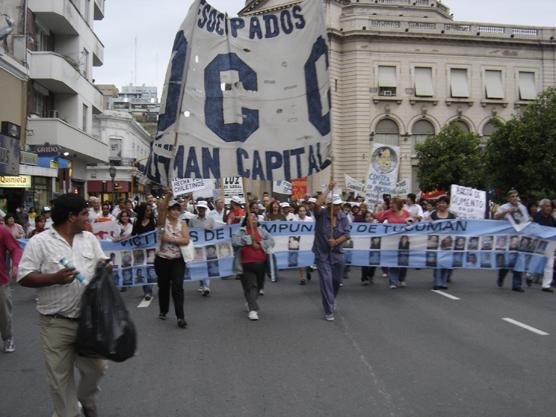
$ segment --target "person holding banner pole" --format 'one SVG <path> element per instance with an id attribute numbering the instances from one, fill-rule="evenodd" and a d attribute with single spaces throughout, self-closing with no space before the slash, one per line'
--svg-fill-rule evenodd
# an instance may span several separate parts
<path id="1" fill-rule="evenodd" d="M 316 203 L 314 213 L 316 222 L 313 249 L 315 256 L 315 262 L 319 273 L 322 302 L 325 314 L 324 319 L 328 321 L 333 321 L 336 308 L 336 298 L 338 294 L 344 271 L 344 259 L 343 244 L 351 238 L 349 232 L 350 226 L 347 217 L 341 208 L 342 200 L 332 196 L 332 200 L 328 207 L 323 207 L 329 194 L 334 190 L 335 183 L 331 181 L 328 186 L 327 193 L 319 196 Z"/>
<path id="2" fill-rule="evenodd" d="M 166 321 L 169 308 L 170 291 L 171 291 L 174 304 L 175 313 L 177 318 L 177 324 L 179 328 L 186 328 L 187 326 L 184 315 L 184 296 L 183 283 L 185 272 L 185 263 L 179 246 L 189 245 L 189 230 L 187 224 L 179 221 L 181 210 L 179 202 L 170 200 L 172 193 L 168 190 L 159 203 L 158 208 L 159 216 L 157 220 L 157 226 L 160 227 L 160 239 L 161 243 L 156 255 L 154 265 L 157 276 L 159 291 L 159 307 L 160 311 L 159 318 Z"/>
<path id="3" fill-rule="evenodd" d="M 437 209 L 430 214 L 430 221 L 451 220 L 456 219 L 456 215 L 448 210 L 449 202 L 449 198 L 446 196 L 441 196 L 437 201 L 436 208 Z M 434 283 L 433 290 L 447 290 L 448 288 L 447 284 L 452 271 L 452 269 L 442 268 L 438 268 L 434 270 Z"/>
<path id="4" fill-rule="evenodd" d="M 306 208 L 301 204 L 297 209 L 293 221 L 306 222 L 314 222 L 314 218 L 307 216 Z M 307 281 L 311 280 L 311 274 L 310 269 L 306 268 L 300 268 L 299 271 L 300 276 L 300 280 L 299 285 L 306 285 Z"/>

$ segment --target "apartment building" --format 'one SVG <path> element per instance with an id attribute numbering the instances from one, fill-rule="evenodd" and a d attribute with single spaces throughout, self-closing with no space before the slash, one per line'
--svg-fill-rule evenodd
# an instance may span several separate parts
<path id="1" fill-rule="evenodd" d="M 409 179 L 414 191 L 418 191 L 415 144 L 438 132 L 446 124 L 455 122 L 465 130 L 477 134 L 485 143 L 495 130 L 492 119 L 508 120 L 521 111 L 546 88 L 556 86 L 556 28 L 456 21 L 445 3 L 435 0 L 324 0 L 330 45 L 330 72 L 332 92 L 332 126 L 335 179 L 342 184 L 345 173 L 360 180 L 366 177 L 373 142 L 401 146 L 400 179 Z M 239 14 L 248 15 L 277 10 L 296 2 L 275 0 L 249 0 Z M 313 192 L 319 189 L 331 174 L 326 172 L 312 178 Z"/>
<path id="2" fill-rule="evenodd" d="M 0 13 L 7 14 L 15 21 L 14 30 L 5 41 L 15 60 L 25 68 L 27 77 L 25 100 L 27 121 L 21 132 L 21 148 L 28 152 L 24 152 L 20 172 L 30 175 L 30 186 L 21 197 L 23 201 L 13 201 L 20 198 L 12 198 L 13 204 L 23 204 L 28 208 L 32 206 L 39 208 L 48 205 L 51 198 L 58 193 L 69 192 L 86 195 L 87 165 L 108 161 L 109 144 L 93 136 L 93 115 L 101 113 L 103 96 L 93 83 L 92 68 L 103 64 L 104 46 L 94 31 L 94 22 L 104 18 L 104 0 L 3 0 Z M 2 97 L 3 103 L 11 103 L 18 97 L 11 93 Z"/>

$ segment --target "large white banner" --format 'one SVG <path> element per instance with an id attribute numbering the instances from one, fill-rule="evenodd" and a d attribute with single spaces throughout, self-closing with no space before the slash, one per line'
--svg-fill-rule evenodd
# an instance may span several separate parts
<path id="1" fill-rule="evenodd" d="M 485 191 L 478 190 L 473 188 L 456 185 L 452 185 L 450 195 L 450 209 L 458 218 L 467 219 L 485 219 L 487 199 Z"/>
<path id="2" fill-rule="evenodd" d="M 348 190 L 353 191 L 357 193 L 363 194 L 365 193 L 366 185 L 361 182 L 346 174 L 345 175 L 345 188 Z"/>
<path id="3" fill-rule="evenodd" d="M 374 143 L 371 155 L 370 165 L 367 180 L 366 200 L 373 203 L 381 202 L 382 194 L 387 193 L 393 194 L 395 191 L 398 179 L 399 163 L 400 148 L 396 146 Z"/>
<path id="4" fill-rule="evenodd" d="M 230 18 L 202 0 L 195 0 L 176 37 L 164 87 L 157 137 L 153 144 L 146 172 L 151 180 L 164 184 L 175 178 L 220 178 L 228 176 L 240 176 L 257 180 L 271 180 L 299 178 L 318 173 L 329 164 L 330 138 L 330 98 L 327 36 L 322 2 L 309 0 L 266 15 Z"/>

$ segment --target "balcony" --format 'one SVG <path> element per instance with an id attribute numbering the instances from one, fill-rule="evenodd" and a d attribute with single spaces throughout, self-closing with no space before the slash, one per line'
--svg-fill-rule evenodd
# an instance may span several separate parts
<path id="1" fill-rule="evenodd" d="M 94 0 L 94 19 L 97 20 L 102 20 L 104 17 L 105 0 Z"/>
<path id="2" fill-rule="evenodd" d="M 27 130 L 32 133 L 27 135 L 27 144 L 32 145 L 43 145 L 47 143 L 51 145 L 58 145 L 62 147 L 70 153 L 70 159 L 74 153 L 77 158 L 84 160 L 87 163 L 107 162 L 109 152 L 108 145 L 99 140 L 72 126 L 61 119 L 53 118 L 28 118 Z"/>
<path id="3" fill-rule="evenodd" d="M 102 95 L 91 82 L 86 79 L 79 71 L 79 65 L 73 62 L 59 54 L 52 52 L 34 52 L 28 51 L 29 77 L 39 82 L 46 88 L 54 93 L 67 94 L 77 94 L 81 96 L 100 112 L 102 109 Z"/>
<path id="4" fill-rule="evenodd" d="M 69 0 L 29 0 L 28 7 L 36 16 L 42 24 L 46 26 L 55 34 L 70 36 L 79 36 L 85 38 L 83 43 L 93 53 L 93 66 L 101 66 L 104 58 L 104 46 L 74 4 Z M 95 19 L 97 12 L 97 3 L 100 3 L 104 12 L 104 0 L 95 0 Z"/>

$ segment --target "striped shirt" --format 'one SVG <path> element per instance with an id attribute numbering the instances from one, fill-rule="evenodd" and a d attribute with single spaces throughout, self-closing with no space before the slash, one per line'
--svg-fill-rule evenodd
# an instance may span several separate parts
<path id="1" fill-rule="evenodd" d="M 97 238 L 91 233 L 85 231 L 74 235 L 72 247 L 53 227 L 45 232 L 36 235 L 27 242 L 19 266 L 17 278 L 18 282 L 32 272 L 47 274 L 55 273 L 64 268 L 58 261 L 63 257 L 69 260 L 81 274 L 89 280 L 93 278 L 96 265 L 100 260 L 107 259 Z M 37 289 L 38 300 L 37 309 L 40 314 L 58 314 L 73 318 L 79 317 L 80 301 L 85 286 L 76 279 L 69 284 L 63 285 L 53 285 Z"/>

